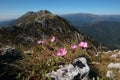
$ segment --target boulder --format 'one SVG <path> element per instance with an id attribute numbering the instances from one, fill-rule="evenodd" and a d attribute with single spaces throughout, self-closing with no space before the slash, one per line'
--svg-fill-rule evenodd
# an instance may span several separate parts
<path id="1" fill-rule="evenodd" d="M 88 65 L 87 66 L 87 62 L 86 58 L 82 57 L 78 58 L 74 60 L 73 59 L 73 64 L 62 65 L 58 67 L 60 68 L 56 71 L 53 71 L 49 73 L 46 74 L 46 77 L 50 77 L 56 80 L 80 80 L 78 79 L 83 80 L 87 80 L 87 77 L 89 73 L 90 69 Z"/>

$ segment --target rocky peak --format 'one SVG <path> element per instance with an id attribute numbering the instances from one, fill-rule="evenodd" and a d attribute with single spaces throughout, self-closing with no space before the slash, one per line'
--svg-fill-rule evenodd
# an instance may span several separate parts
<path id="1" fill-rule="evenodd" d="M 41 10 L 36 13 L 45 14 L 52 14 L 50 11 L 46 10 Z"/>
<path id="2" fill-rule="evenodd" d="M 20 17 L 23 18 L 21 17 L 25 17 L 28 16 L 26 17 L 38 15 L 40 16 L 45 15 L 53 15 L 50 11 L 46 10 L 41 10 L 37 12 L 29 11 L 24 15 Z M 37 17 L 38 16 L 36 16 L 36 17 Z"/>
<path id="3" fill-rule="evenodd" d="M 33 11 L 29 11 L 23 16 L 28 16 L 33 14 L 34 12 Z"/>
<path id="4" fill-rule="evenodd" d="M 46 10 L 41 10 L 37 12 L 36 11 L 37 17 L 37 18 L 41 19 L 42 18 L 50 18 L 54 16 L 50 11 Z"/>
<path id="5" fill-rule="evenodd" d="M 49 18 L 50 19 L 54 18 L 56 16 L 54 15 L 50 12 L 46 10 L 41 10 L 37 12 L 34 12 L 30 11 L 26 13 L 26 14 L 22 16 L 18 19 L 16 21 L 15 25 L 20 26 L 24 26 L 28 24 L 32 24 L 37 22 L 40 23 L 38 22 L 43 22 L 44 20 Z"/>

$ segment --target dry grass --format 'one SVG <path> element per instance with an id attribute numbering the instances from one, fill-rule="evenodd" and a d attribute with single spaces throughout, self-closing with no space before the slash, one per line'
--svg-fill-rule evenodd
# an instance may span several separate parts
<path id="1" fill-rule="evenodd" d="M 90 78 L 92 79 L 94 77 L 99 76 L 100 78 L 100 80 L 113 80 L 111 79 L 106 78 L 106 72 L 109 70 L 113 70 L 116 76 L 115 75 L 116 80 L 119 80 L 120 78 L 118 71 L 118 69 L 109 69 L 107 66 L 108 64 L 112 62 L 120 62 L 119 60 L 117 61 L 113 58 L 110 58 L 111 55 L 115 53 L 106 54 L 102 53 L 98 56 L 92 56 L 88 54 L 87 50 L 83 49 L 79 47 L 73 52 L 71 49 L 71 44 L 65 43 L 64 42 L 62 43 L 58 41 L 53 42 L 55 43 L 47 42 L 46 44 L 42 45 L 37 44 L 29 48 L 28 46 L 27 48 L 21 45 L 19 47 L 23 52 L 28 50 L 31 52 L 27 53 L 24 53 L 24 58 L 16 63 L 19 65 L 17 66 L 20 70 L 20 71 L 17 75 L 17 79 L 24 80 L 46 80 L 45 74 L 52 71 L 57 69 L 59 65 L 67 64 L 72 62 L 73 60 L 74 59 L 80 56 L 85 56 L 88 60 L 89 58 L 89 65 L 92 71 L 90 73 Z M 65 47 L 67 49 L 68 53 L 68 54 L 62 57 L 59 57 L 55 56 L 55 54 L 60 47 Z M 101 63 L 98 65 L 94 65 L 90 63 L 92 62 L 97 62 Z M 117 56 L 118 59 L 120 56 Z"/>
<path id="2" fill-rule="evenodd" d="M 57 41 L 53 43 L 51 43 L 49 42 L 43 45 L 38 45 L 34 46 L 28 50 L 32 51 L 30 53 L 26 53 L 24 56 L 24 59 L 19 62 L 19 64 L 21 71 L 18 75 L 18 79 L 27 80 L 33 79 L 35 75 L 38 79 L 39 80 L 45 80 L 46 78 L 45 79 L 45 74 L 52 71 L 52 70 L 56 70 L 57 69 L 59 65 L 71 63 L 73 60 L 74 59 L 78 57 L 83 54 L 83 50 L 80 47 L 75 50 L 73 54 L 73 51 L 71 49 L 70 44 L 64 43 L 60 43 Z M 67 49 L 68 53 L 68 54 L 62 57 L 59 57 L 55 56 L 56 51 L 60 48 L 62 47 L 65 47 Z M 24 51 L 24 48 L 21 49 Z M 27 50 L 26 48 L 25 50 Z"/>

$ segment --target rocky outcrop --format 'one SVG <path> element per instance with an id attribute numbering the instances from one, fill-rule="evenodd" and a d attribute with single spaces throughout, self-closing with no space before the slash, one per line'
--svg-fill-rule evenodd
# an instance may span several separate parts
<path id="1" fill-rule="evenodd" d="M 15 47 L 9 46 L 4 47 L 0 48 L 0 79 L 3 80 L 18 80 L 17 77 L 17 76 L 21 70 L 20 70 L 19 66 L 20 62 L 19 64 L 18 62 L 23 59 L 23 55 L 21 51 Z"/>
<path id="2" fill-rule="evenodd" d="M 82 57 L 78 58 L 74 60 L 73 59 L 73 64 L 63 65 L 59 66 L 59 69 L 57 71 L 53 71 L 50 73 L 46 74 L 46 77 L 50 77 L 56 80 L 80 80 L 78 79 L 83 80 L 87 80 L 88 75 L 90 70 L 89 65 L 88 67 L 86 58 Z"/>
<path id="3" fill-rule="evenodd" d="M 7 46 L 5 47 L 0 48 L 0 60 L 9 61 L 15 60 L 22 59 L 23 55 L 22 52 L 14 47 Z"/>

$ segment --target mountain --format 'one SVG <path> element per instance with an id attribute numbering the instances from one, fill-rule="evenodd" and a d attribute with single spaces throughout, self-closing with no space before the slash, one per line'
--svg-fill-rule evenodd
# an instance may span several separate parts
<path id="1" fill-rule="evenodd" d="M 15 19 L 11 20 L 7 20 L 3 21 L 0 22 L 0 27 L 8 26 L 14 23 Z"/>
<path id="2" fill-rule="evenodd" d="M 104 44 L 111 49 L 115 49 L 119 48 L 120 50 L 120 35 L 119 37 L 120 31 L 119 32 L 120 28 L 120 23 L 119 22 L 105 21 L 101 21 L 99 22 L 93 23 L 86 26 L 81 27 L 79 28 L 81 32 L 85 33 L 90 36 L 94 38 L 95 40 L 100 42 Z"/>
<path id="3" fill-rule="evenodd" d="M 0 79 L 5 80 L 46 80 L 45 78 L 45 74 L 52 71 L 57 69 L 59 65 L 67 64 L 72 62 L 73 60 L 74 59 L 80 56 L 84 56 L 91 59 L 92 60 L 93 55 L 96 55 L 97 51 L 104 51 L 106 48 L 99 43 L 93 40 L 93 39 L 77 30 L 76 28 L 71 25 L 68 21 L 58 16 L 53 14 L 50 12 L 46 10 L 40 10 L 42 11 L 34 12 L 27 12 L 27 13 L 16 20 L 10 25 L 5 27 L 1 27 L 0 30 Z M 76 44 L 78 47 L 79 42 L 82 42 L 80 41 L 84 41 L 88 43 L 88 48 L 85 49 L 80 47 L 74 50 L 71 49 L 71 45 Z M 56 55 L 59 49 L 62 50 L 67 53 L 65 56 L 60 56 L 60 57 Z M 50 41 L 50 40 L 52 36 L 54 36 L 56 40 L 53 42 Z M 39 44 L 38 42 L 39 40 L 43 40 L 44 42 L 43 44 Z M 93 71 L 92 73 L 94 74 L 95 72 Z"/>
<path id="4" fill-rule="evenodd" d="M 71 42 L 71 40 L 76 41 L 85 40 L 91 43 L 91 42 L 95 42 L 86 35 L 81 33 L 76 29 L 66 20 L 56 15 L 53 15 L 51 12 L 44 10 L 41 11 L 35 12 L 27 12 L 26 14 L 22 16 L 18 19 L 12 24 L 8 27 L 4 27 L 0 29 L 0 31 L 1 37 L 0 35 L 1 41 L 0 39 L 1 44 L 7 44 L 5 43 L 9 44 L 13 44 L 17 45 L 22 44 L 30 44 L 36 42 L 36 40 L 41 39 L 43 39 L 44 36 L 47 40 L 50 36 L 55 35 L 59 40 L 64 41 Z M 6 36 L 6 38 L 3 37 Z M 29 42 L 26 42 L 27 41 Z"/>
<path id="5" fill-rule="evenodd" d="M 71 22 L 74 26 L 79 27 L 90 24 L 95 22 L 104 21 L 111 21 L 120 22 L 120 15 L 97 15 L 86 13 L 78 13 L 74 14 L 70 14 L 60 15 L 62 17 L 66 19 Z"/>

